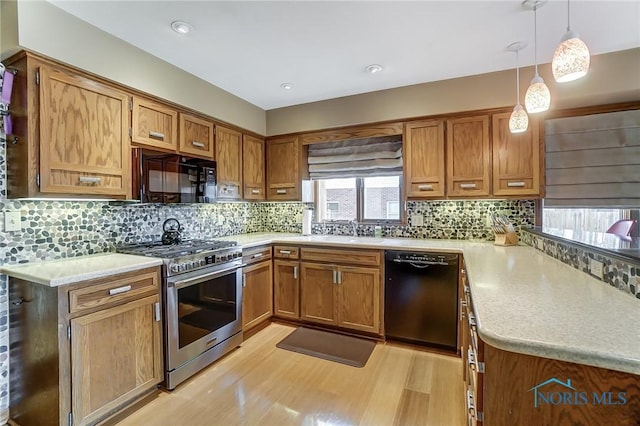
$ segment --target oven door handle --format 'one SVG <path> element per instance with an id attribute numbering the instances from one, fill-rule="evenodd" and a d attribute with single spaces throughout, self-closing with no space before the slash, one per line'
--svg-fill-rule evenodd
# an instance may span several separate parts
<path id="1" fill-rule="evenodd" d="M 190 278 L 182 280 L 175 281 L 171 281 L 167 282 L 168 287 L 174 287 L 176 290 L 179 289 L 190 286 L 209 279 L 214 279 L 218 277 L 226 274 L 230 272 L 235 271 L 242 267 L 239 265 L 235 265 L 229 268 Z"/>

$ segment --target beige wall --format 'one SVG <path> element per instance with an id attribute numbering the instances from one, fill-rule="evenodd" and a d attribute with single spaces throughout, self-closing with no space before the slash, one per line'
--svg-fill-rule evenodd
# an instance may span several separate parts
<path id="1" fill-rule="evenodd" d="M 267 111 L 267 135 L 273 135 L 381 121 L 479 109 L 513 106 L 516 100 L 515 83 L 515 70 L 505 71 L 403 87 L 294 106 Z M 562 85 L 554 83 L 549 63 L 539 67 L 539 72 L 549 87 L 552 97 L 552 108 L 557 109 L 636 100 L 640 100 L 640 48 L 592 57 L 590 72 L 584 79 Z M 521 69 L 521 104 L 530 80 L 533 76 L 533 67 Z"/>
<path id="2" fill-rule="evenodd" d="M 0 60 L 2 60 L 14 53 L 19 49 L 18 44 L 17 10 L 17 4 L 15 0 L 0 0 Z"/>
<path id="3" fill-rule="evenodd" d="M 219 119 L 263 135 L 266 131 L 266 115 L 264 110 L 198 78 L 107 33 L 73 16 L 49 3 L 39 0 L 18 0 L 18 16 L 19 44 L 24 47 L 113 80 L 126 85 L 194 109 Z"/>

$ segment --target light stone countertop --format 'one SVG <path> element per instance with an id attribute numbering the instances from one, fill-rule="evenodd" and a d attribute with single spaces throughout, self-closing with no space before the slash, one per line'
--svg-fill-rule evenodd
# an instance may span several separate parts
<path id="1" fill-rule="evenodd" d="M 236 241 L 244 248 L 273 243 L 326 245 L 337 248 L 366 248 L 458 252 L 464 255 L 476 317 L 479 335 L 486 343 L 503 350 L 583 364 L 636 374 L 640 374 L 640 301 L 617 289 L 542 253 L 528 246 L 500 247 L 488 242 L 476 242 L 453 240 L 425 240 L 398 238 L 383 238 L 287 234 L 269 233 L 230 236 L 223 239 Z"/>
<path id="2" fill-rule="evenodd" d="M 0 267 L 0 272 L 9 276 L 53 287 L 70 284 L 87 280 L 101 278 L 112 275 L 162 265 L 162 259 L 124 254 L 110 253 L 102 253 L 100 254 L 17 265 L 9 265 Z"/>

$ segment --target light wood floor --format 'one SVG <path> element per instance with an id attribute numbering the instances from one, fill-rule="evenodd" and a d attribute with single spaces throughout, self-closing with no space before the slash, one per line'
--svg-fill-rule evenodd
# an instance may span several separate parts
<path id="1" fill-rule="evenodd" d="M 120 421 L 117 425 L 279 425 L 432 425 L 455 426 L 464 424 L 463 391 L 460 359 L 431 353 L 392 343 L 378 343 L 364 368 L 356 368 L 277 348 L 276 344 L 292 331 L 294 327 L 278 324 L 272 324 L 244 342 L 240 348 L 179 386 L 172 393 L 162 392 L 150 402 Z"/>

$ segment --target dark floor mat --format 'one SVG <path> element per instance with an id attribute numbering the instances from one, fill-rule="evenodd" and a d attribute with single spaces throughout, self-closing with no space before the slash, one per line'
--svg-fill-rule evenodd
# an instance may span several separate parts
<path id="1" fill-rule="evenodd" d="M 364 367 L 376 344 L 374 341 L 367 340 L 335 333 L 300 327 L 299 327 L 276 345 L 279 348 L 317 357 L 324 359 L 357 367 Z"/>

